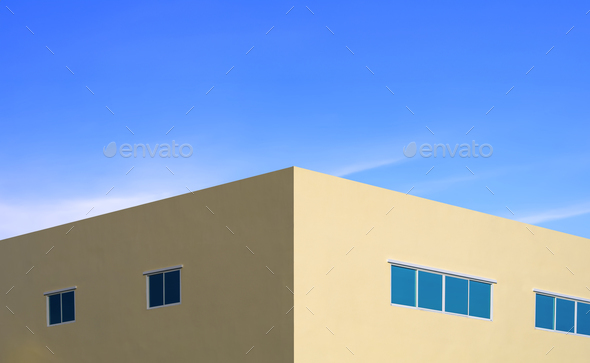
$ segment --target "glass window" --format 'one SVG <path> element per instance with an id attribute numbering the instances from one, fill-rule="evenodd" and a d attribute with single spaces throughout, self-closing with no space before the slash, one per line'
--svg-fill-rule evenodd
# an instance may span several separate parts
<path id="1" fill-rule="evenodd" d="M 416 306 L 416 270 L 392 265 L 391 268 L 391 303 L 412 306 Z"/>
<path id="2" fill-rule="evenodd" d="M 54 294 L 56 295 L 52 295 L 48 296 L 49 304 L 49 324 L 52 325 L 61 323 L 61 294 Z"/>
<path id="3" fill-rule="evenodd" d="M 469 280 L 469 315 L 472 316 L 489 319 L 490 318 L 491 292 L 491 285 L 486 283 L 475 281 Z"/>
<path id="4" fill-rule="evenodd" d="M 574 333 L 575 315 L 575 302 L 571 300 L 568 300 L 557 298 L 556 309 L 556 330 L 566 332 Z"/>
<path id="5" fill-rule="evenodd" d="M 48 312 L 48 325 L 54 325 L 68 322 L 75 321 L 75 304 L 74 291 L 68 291 L 66 292 L 53 294 L 47 296 Z"/>
<path id="6" fill-rule="evenodd" d="M 155 307 L 164 305 L 163 296 L 164 296 L 163 287 L 163 274 L 155 274 L 149 276 L 149 307 Z"/>
<path id="7" fill-rule="evenodd" d="M 539 291 L 536 295 L 535 327 L 563 332 L 573 334 L 590 335 L 590 303 L 586 302 L 576 301 L 576 297 L 568 298 L 561 298 L 558 293 L 552 296 L 550 292 Z"/>
<path id="8" fill-rule="evenodd" d="M 554 302 L 555 298 L 550 296 L 543 295 L 537 294 L 536 297 L 535 323 L 535 326 L 539 328 L 549 329 L 554 330 Z"/>
<path id="9" fill-rule="evenodd" d="M 483 282 L 458 274 L 453 276 L 442 270 L 431 269 L 410 265 L 406 266 L 402 263 L 396 262 L 395 264 L 390 259 L 391 267 L 391 303 L 408 306 L 446 312 L 480 318 L 491 319 L 492 314 L 491 305 L 492 288 L 491 283 L 496 281 Z"/>
<path id="10" fill-rule="evenodd" d="M 172 304 L 180 302 L 180 270 L 176 270 L 169 272 L 165 273 L 165 294 L 164 292 L 165 300 L 165 304 Z"/>
<path id="11" fill-rule="evenodd" d="M 418 271 L 418 307 L 442 311 L 442 296 L 443 292 L 442 283 L 442 275 L 423 271 Z"/>
<path id="12" fill-rule="evenodd" d="M 61 293 L 62 302 L 61 300 L 62 310 L 62 322 L 67 322 L 75 320 L 75 308 L 74 295 L 74 291 L 69 291 L 71 292 Z"/>
<path id="13" fill-rule="evenodd" d="M 590 304 L 579 302 L 577 302 L 577 325 L 576 330 L 577 334 L 590 335 Z"/>
<path id="14" fill-rule="evenodd" d="M 174 270 L 172 271 L 147 275 L 148 281 L 148 306 L 151 308 L 173 304 L 177 304 L 181 302 L 181 293 L 180 270 Z"/>
<path id="15" fill-rule="evenodd" d="M 445 311 L 454 313 L 468 315 L 468 298 L 469 300 L 468 280 L 464 279 L 457 278 L 449 276 L 445 276 Z"/>

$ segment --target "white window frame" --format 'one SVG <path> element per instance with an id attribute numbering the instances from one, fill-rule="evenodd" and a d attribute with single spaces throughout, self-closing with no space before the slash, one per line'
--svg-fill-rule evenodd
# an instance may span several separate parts
<path id="1" fill-rule="evenodd" d="M 577 324 L 578 306 L 578 302 L 586 304 L 590 304 L 590 299 L 582 298 L 569 295 L 561 294 L 539 289 L 532 289 L 535 294 L 535 306 L 533 319 L 536 319 L 536 295 L 542 295 L 558 299 L 573 301 L 575 303 L 574 316 L 574 327 L 573 332 L 568 332 L 560 331 L 556 329 L 557 317 L 557 300 L 554 300 L 553 309 L 553 329 L 540 328 L 536 326 L 536 321 L 534 321 L 534 325 L 535 329 L 543 331 L 552 332 L 583 337 L 590 338 L 590 335 L 582 334 L 577 333 L 578 328 Z"/>
<path id="2" fill-rule="evenodd" d="M 148 310 L 154 309 L 171 306 L 180 305 L 182 302 L 182 274 L 181 270 L 183 267 L 183 265 L 177 265 L 175 266 L 147 271 L 142 274 L 146 277 L 146 306 Z M 150 296 L 149 281 L 149 277 L 153 275 L 162 274 L 164 275 L 167 272 L 175 271 L 177 269 L 180 273 L 179 278 L 180 300 L 178 303 L 168 304 L 165 303 L 165 276 L 163 276 L 163 305 L 158 306 L 150 307 Z"/>
<path id="3" fill-rule="evenodd" d="M 61 289 L 45 292 L 44 295 L 46 298 L 46 319 L 47 327 L 51 327 L 61 325 L 68 324 L 76 322 L 77 315 L 75 290 L 77 289 L 77 286 L 72 286 L 72 287 Z M 72 292 L 70 291 L 74 291 L 74 320 L 66 322 L 63 322 L 63 314 L 62 293 Z M 60 294 L 60 319 L 61 323 L 54 324 L 50 324 L 49 297 L 55 295 Z"/>
<path id="4" fill-rule="evenodd" d="M 415 302 L 416 306 L 411 306 L 393 303 L 389 302 L 391 306 L 396 306 L 414 309 L 418 310 L 435 312 L 450 315 L 470 318 L 487 321 L 493 321 L 493 306 L 494 284 L 497 284 L 497 280 L 470 275 L 441 269 L 424 266 L 412 263 L 389 259 L 386 261 L 391 265 L 416 270 L 415 287 Z M 419 276 L 419 271 L 434 273 L 442 275 L 442 310 L 437 310 L 419 307 L 418 284 Z M 467 315 L 449 312 L 445 311 L 446 280 L 446 276 L 467 280 L 468 290 L 468 308 Z M 490 285 L 490 318 L 483 318 L 469 315 L 469 301 L 470 285 L 469 281 L 483 282 Z M 390 287 L 392 282 L 390 272 Z"/>

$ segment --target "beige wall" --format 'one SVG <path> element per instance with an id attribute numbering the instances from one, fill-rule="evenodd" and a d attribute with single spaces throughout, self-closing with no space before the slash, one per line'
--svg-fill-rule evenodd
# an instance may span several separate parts
<path id="1" fill-rule="evenodd" d="M 293 305 L 293 296 L 285 286 L 293 287 L 293 168 L 280 171 L 140 206 L 5 240 L 0 241 L 0 338 L 0 362 L 286 362 L 293 362 L 293 312 L 285 314 Z M 144 271 L 182 264 L 182 301 L 180 305 L 147 310 Z M 76 285 L 76 323 L 47 327 L 44 292 Z M 56 355 L 51 354 L 44 346 L 49 347 Z M 24 274 L 35 265 L 29 275 Z M 4 295 L 14 285 L 12 292 Z M 265 334 L 273 326 L 272 332 Z"/>
<path id="2" fill-rule="evenodd" d="M 533 235 L 520 223 L 371 186 L 296 168 L 295 179 L 295 362 L 371 362 L 390 361 L 413 362 L 586 362 L 590 354 L 590 338 L 543 331 L 534 329 L 535 288 L 586 298 L 590 298 L 590 270 L 588 263 L 590 240 L 532 226 Z M 493 322 L 390 305 L 390 266 L 387 259 L 392 259 L 494 279 Z"/>

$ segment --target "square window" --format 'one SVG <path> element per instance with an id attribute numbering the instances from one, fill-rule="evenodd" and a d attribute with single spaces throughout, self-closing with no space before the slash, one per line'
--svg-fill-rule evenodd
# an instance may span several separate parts
<path id="1" fill-rule="evenodd" d="M 535 323 L 535 326 L 539 328 L 549 329 L 554 330 L 554 314 L 555 310 L 554 306 L 555 302 L 555 298 L 554 297 L 538 294 L 536 296 Z"/>
<path id="2" fill-rule="evenodd" d="M 577 334 L 590 335 L 590 304 L 585 303 L 577 302 L 577 323 L 576 332 Z"/>
<path id="3" fill-rule="evenodd" d="M 445 311 L 453 313 L 467 315 L 468 313 L 468 305 L 469 293 L 468 280 L 449 276 L 445 276 Z"/>
<path id="4" fill-rule="evenodd" d="M 418 307 L 442 311 L 442 296 L 443 292 L 442 283 L 442 275 L 423 271 L 418 271 Z"/>
<path id="5" fill-rule="evenodd" d="M 47 295 L 47 303 L 48 325 L 55 325 L 75 321 L 75 291 L 67 291 L 64 292 Z"/>
<path id="6" fill-rule="evenodd" d="M 391 303 L 410 306 L 416 306 L 416 270 L 392 265 L 391 268 Z"/>
<path id="7" fill-rule="evenodd" d="M 556 330 L 566 332 L 574 333 L 575 315 L 575 302 L 571 300 L 567 300 L 558 298 L 556 300 Z"/>
<path id="8" fill-rule="evenodd" d="M 148 280 L 147 284 L 148 288 L 147 296 L 148 298 L 148 308 L 154 308 L 167 305 L 178 304 L 181 302 L 181 284 L 180 269 L 158 273 L 150 274 L 146 276 Z"/>
<path id="9" fill-rule="evenodd" d="M 491 295 L 491 285 L 486 283 L 470 280 L 469 283 L 469 316 L 473 316 L 488 319 L 490 319 Z"/>

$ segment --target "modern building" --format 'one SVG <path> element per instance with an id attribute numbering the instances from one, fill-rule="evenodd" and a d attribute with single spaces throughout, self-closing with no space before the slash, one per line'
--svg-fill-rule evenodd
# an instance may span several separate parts
<path id="1" fill-rule="evenodd" d="M 0 288 L 3 307 L 0 313 L 0 362 L 385 362 L 587 362 L 590 355 L 590 240 L 298 168 L 290 168 L 0 241 Z"/>

